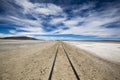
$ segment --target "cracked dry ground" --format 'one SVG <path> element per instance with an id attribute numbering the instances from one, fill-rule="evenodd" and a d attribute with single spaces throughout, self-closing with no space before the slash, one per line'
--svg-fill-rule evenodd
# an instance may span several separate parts
<path id="1" fill-rule="evenodd" d="M 56 50 L 57 50 L 57 46 L 59 45 L 58 50 L 58 52 L 53 70 L 52 76 L 51 80 L 77 80 L 77 79 L 66 56 L 62 46 L 62 43 L 64 47 L 69 56 L 72 63 L 77 73 L 80 78 L 80 80 L 120 80 L 120 63 L 115 63 L 107 61 L 90 54 L 87 52 L 83 50 L 82 50 L 63 42 L 59 42 L 53 41 L 55 42 L 49 42 L 45 43 L 28 45 L 27 47 L 22 47 L 24 48 L 17 47 L 17 45 L 9 44 L 11 45 L 1 45 L 4 46 L 9 47 L 16 46 L 15 48 L 11 49 L 0 47 L 0 80 L 48 80 L 51 70 L 55 56 Z"/>

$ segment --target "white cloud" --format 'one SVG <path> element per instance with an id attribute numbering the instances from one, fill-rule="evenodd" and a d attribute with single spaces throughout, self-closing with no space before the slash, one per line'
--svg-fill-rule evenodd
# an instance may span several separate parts
<path id="1" fill-rule="evenodd" d="M 32 3 L 28 0 L 15 0 L 15 3 L 23 8 L 25 13 L 29 12 L 29 9 L 31 9 L 35 7 L 33 3 Z"/>
<path id="2" fill-rule="evenodd" d="M 98 12 L 94 10 L 90 10 L 88 13 L 88 16 L 82 17 L 78 16 L 66 21 L 64 21 L 64 24 L 70 28 L 66 30 L 62 30 L 61 33 L 64 34 L 74 34 L 88 36 L 94 36 L 102 38 L 120 38 L 120 28 L 112 26 L 112 28 L 108 28 L 103 25 L 108 25 L 114 22 L 120 21 L 120 17 L 119 14 L 117 14 L 120 9 L 117 5 L 115 6 L 113 7 L 115 8 L 111 8 L 107 7 Z M 83 24 L 79 25 L 75 25 L 79 23 L 79 22 L 83 22 Z M 80 9 L 82 8 L 78 9 L 78 11 L 83 9 L 84 8 Z"/>
<path id="3" fill-rule="evenodd" d="M 28 0 L 24 0 L 20 1 L 21 0 L 15 0 L 15 3 L 23 8 L 24 11 L 22 12 L 21 10 L 21 13 L 25 14 L 24 15 L 28 14 L 36 18 L 36 20 L 31 20 L 26 17 L 22 16 L 13 16 L 9 15 L 4 18 L 0 17 L 2 20 L 6 20 L 11 22 L 16 25 L 20 27 L 16 27 L 16 31 L 17 29 L 16 33 L 14 34 L 18 34 L 17 30 L 18 32 L 18 30 L 23 30 L 23 32 L 19 32 L 19 34 L 31 34 L 31 35 L 34 34 L 45 34 L 49 32 L 44 31 L 45 26 L 42 25 L 42 22 L 45 21 L 41 19 L 39 15 L 43 14 L 44 16 L 49 15 L 60 15 L 61 12 L 63 15 L 63 11 L 61 7 L 51 3 L 46 3 L 48 4 L 42 3 L 33 3 Z M 10 30 L 9 32 L 13 34 L 13 31 Z M 51 33 L 53 33 L 52 31 Z"/>
<path id="4" fill-rule="evenodd" d="M 16 33 L 16 30 L 10 30 L 8 31 L 12 34 Z"/>
<path id="5" fill-rule="evenodd" d="M 12 34 L 8 34 L 0 33 L 0 38 L 5 37 L 14 36 Z"/>
<path id="6" fill-rule="evenodd" d="M 57 15 L 63 12 L 61 7 L 51 3 L 33 3 L 28 0 L 21 0 L 23 1 L 19 0 L 16 0 L 16 4 L 21 5 L 19 6 L 23 7 L 24 11 L 25 14 L 29 13 L 34 14 L 32 13 L 37 14 L 50 15 Z"/>
<path id="7" fill-rule="evenodd" d="M 94 7 L 95 7 L 96 2 L 88 2 L 90 3 L 85 3 L 81 5 L 77 6 L 80 8 L 78 10 L 78 8 L 72 11 L 75 13 L 83 11 L 81 10 L 92 9 Z"/>
<path id="8" fill-rule="evenodd" d="M 75 18 L 77 17 L 73 18 L 69 20 L 67 20 L 63 22 L 65 26 L 69 27 L 76 26 L 78 24 L 80 23 L 78 22 L 82 22 L 85 21 L 85 18 L 79 17 Z"/>
<path id="9" fill-rule="evenodd" d="M 8 16 L 9 20 L 15 23 L 17 24 L 15 25 L 27 26 L 27 25 L 36 26 L 40 26 L 41 22 L 41 21 L 36 20 L 32 20 L 24 18 L 20 18 L 13 16 Z"/>
<path id="10" fill-rule="evenodd" d="M 44 15 L 58 15 L 64 11 L 62 11 L 62 8 L 53 4 L 47 3 L 47 4 L 39 4 L 39 6 L 36 6 L 36 8 L 34 10 L 35 13 L 37 13 L 37 14 L 44 14 Z M 39 6 L 41 6 L 39 7 Z"/>
<path id="11" fill-rule="evenodd" d="M 66 19 L 66 17 L 62 17 L 64 18 L 54 18 L 49 22 L 54 25 L 61 23 L 63 23 Z"/>
<path id="12" fill-rule="evenodd" d="M 77 40 L 73 37 L 66 37 L 58 36 L 60 37 L 54 36 L 38 36 L 35 38 L 39 39 L 50 40 Z M 79 38 L 79 40 L 80 40 L 80 39 Z"/>
<path id="13" fill-rule="evenodd" d="M 42 34 L 45 33 L 41 28 L 42 27 L 34 27 L 28 26 L 30 27 L 19 27 L 15 29 L 20 30 L 22 30 L 28 32 L 26 33 L 30 33 L 30 32 Z"/>
<path id="14" fill-rule="evenodd" d="M 21 32 L 21 33 L 9 34 L 0 33 L 0 38 L 8 37 L 13 36 L 24 36 L 31 37 L 35 37 L 30 34 L 26 34 L 28 33 Z"/>
<path id="15" fill-rule="evenodd" d="M 24 19 L 23 17 L 23 19 L 21 18 L 16 17 L 12 16 L 9 16 L 10 21 L 14 22 L 16 25 L 21 26 L 19 27 L 15 27 L 16 29 L 17 30 L 21 30 L 27 32 L 27 33 L 32 32 L 34 32 L 35 34 L 35 32 L 40 34 L 45 33 L 42 27 L 44 26 L 41 25 L 41 21 L 35 20 Z M 13 31 L 14 30 L 10 30 L 10 33 L 13 33 Z M 17 32 L 16 30 L 16 33 L 14 31 L 14 35 L 15 34 L 17 34 Z"/>
<path id="16" fill-rule="evenodd" d="M 95 36 L 104 38 L 108 38 L 113 37 L 111 38 L 116 38 L 120 37 L 119 35 L 120 33 L 120 27 L 119 29 L 117 28 L 109 28 L 103 27 L 101 26 L 107 24 L 107 22 L 105 23 L 106 22 L 96 21 L 92 21 L 90 22 L 85 24 L 78 27 L 79 26 L 72 26 L 70 29 L 62 31 L 61 33 L 66 34 L 77 34 L 87 36 Z"/>

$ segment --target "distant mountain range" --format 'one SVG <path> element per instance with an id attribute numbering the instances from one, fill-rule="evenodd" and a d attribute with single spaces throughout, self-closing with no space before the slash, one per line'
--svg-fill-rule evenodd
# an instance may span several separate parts
<path id="1" fill-rule="evenodd" d="M 10 36 L 12 37 L 8 37 L 0 38 L 1 39 L 8 39 L 21 40 L 38 40 L 35 38 L 24 36 Z"/>

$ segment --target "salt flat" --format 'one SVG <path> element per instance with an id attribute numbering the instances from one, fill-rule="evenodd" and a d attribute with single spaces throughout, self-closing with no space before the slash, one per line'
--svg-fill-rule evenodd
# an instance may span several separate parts
<path id="1" fill-rule="evenodd" d="M 79 80 L 79 79 L 76 79 L 74 72 L 67 57 L 65 52 L 66 51 L 73 65 L 76 72 L 81 80 L 120 80 L 120 76 L 119 78 L 120 72 L 120 63 L 114 63 L 100 58 L 93 55 L 86 51 L 76 47 L 76 45 L 77 43 L 79 47 L 79 42 L 68 42 L 66 43 L 62 41 L 43 41 L 45 42 L 37 41 L 22 41 L 24 40 L 18 41 L 4 40 L 0 42 L 0 80 L 49 80 L 50 74 L 52 74 L 52 76 L 51 80 Z M 87 46 L 92 47 L 88 45 L 95 45 L 99 43 L 94 44 L 96 43 L 93 42 L 81 42 L 81 44 L 84 48 L 85 44 L 90 44 L 85 46 Z M 54 60 L 55 60 L 55 62 L 53 70 L 52 68 L 53 64 Z M 56 60 L 55 59 L 55 56 L 57 53 Z M 103 45 L 107 44 L 106 42 L 105 44 L 101 44 Z M 50 72 L 53 71 L 53 73 Z"/>
<path id="2" fill-rule="evenodd" d="M 26 44 L 39 43 L 45 42 L 46 41 L 36 40 L 4 40 L 0 39 L 0 44 Z"/>
<path id="3" fill-rule="evenodd" d="M 101 58 L 111 61 L 115 62 L 119 62 L 120 64 L 120 43 L 116 42 L 118 43 L 112 42 L 84 42 L 78 41 L 80 42 L 74 41 L 67 41 L 67 43 L 70 43 L 72 45 L 77 46 L 77 47 L 85 50 L 94 55 L 96 55 Z"/>

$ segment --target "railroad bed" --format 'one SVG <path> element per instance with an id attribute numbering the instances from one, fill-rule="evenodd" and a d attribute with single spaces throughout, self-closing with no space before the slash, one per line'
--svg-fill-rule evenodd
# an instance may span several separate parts
<path id="1" fill-rule="evenodd" d="M 62 79 L 67 80 L 80 80 L 80 78 L 77 73 L 74 66 L 73 65 L 68 54 L 63 46 L 63 43 L 62 42 L 58 44 L 56 51 L 55 56 L 51 70 L 48 80 L 58 80 Z"/>

